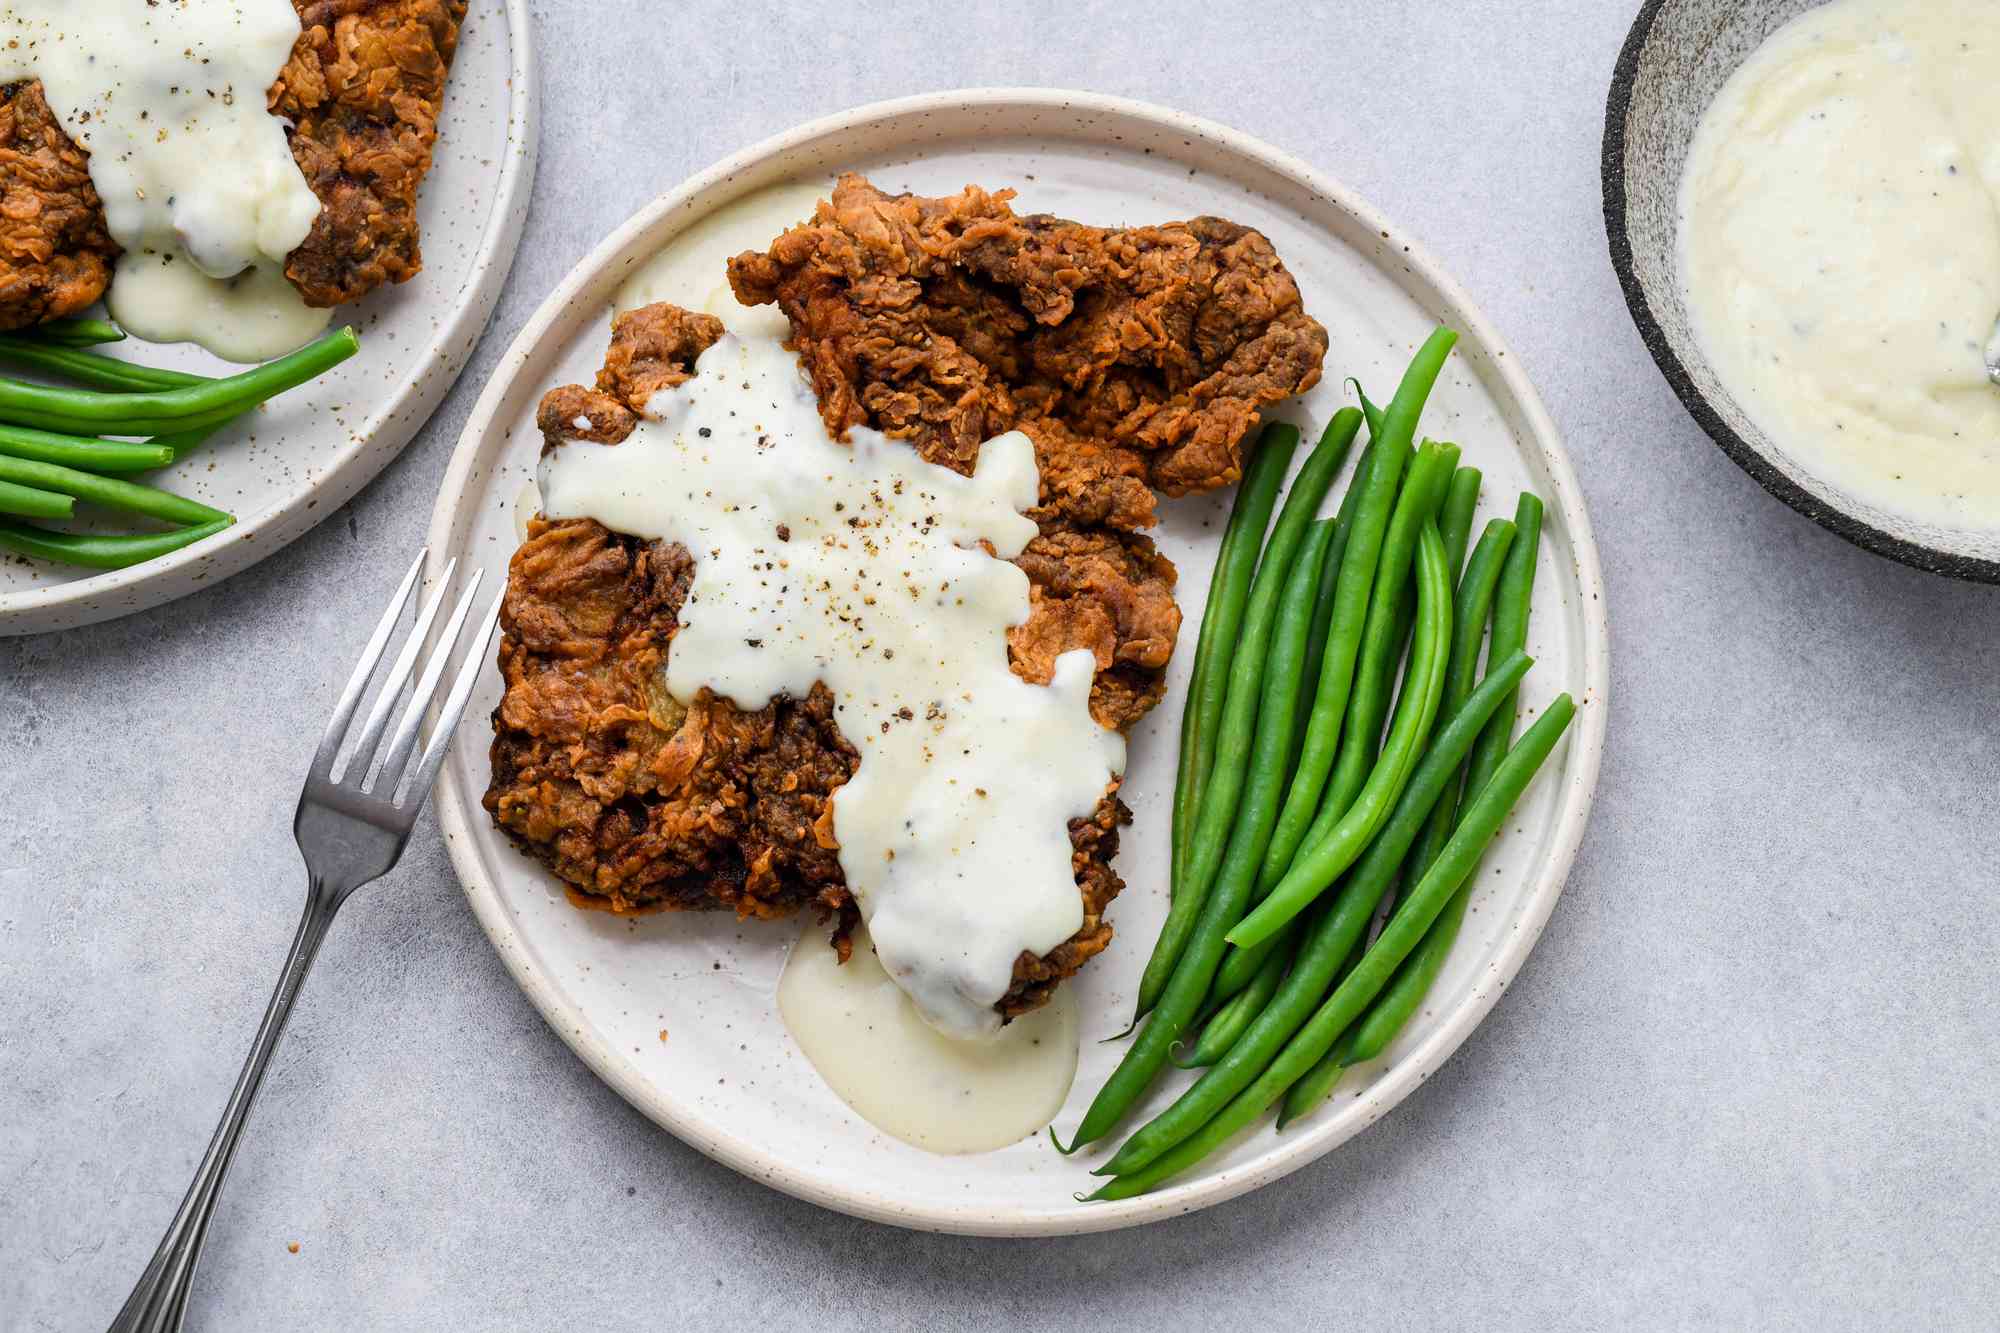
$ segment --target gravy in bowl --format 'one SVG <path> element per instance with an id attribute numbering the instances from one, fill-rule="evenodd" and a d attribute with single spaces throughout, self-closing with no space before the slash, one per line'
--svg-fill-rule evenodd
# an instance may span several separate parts
<path id="1" fill-rule="evenodd" d="M 1708 109 L 1692 143 L 1680 190 L 1678 278 L 1697 340 L 1727 390 L 1780 448 L 1803 467 L 1875 508 L 1946 528 L 2000 530 L 2000 390 L 1986 376 L 1986 350 L 2000 312 L 2000 4 L 1992 0 L 1831 0 L 1778 29 L 1737 70 Z"/>

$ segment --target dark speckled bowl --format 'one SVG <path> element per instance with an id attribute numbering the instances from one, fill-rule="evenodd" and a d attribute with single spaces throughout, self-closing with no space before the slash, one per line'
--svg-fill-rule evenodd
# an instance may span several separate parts
<path id="1" fill-rule="evenodd" d="M 1927 571 L 1964 579 L 2000 583 L 2000 533 L 1941 528 L 1878 509 L 1809 471 L 1778 449 L 1721 385 L 1695 341 L 1675 279 L 1677 195 L 1685 159 L 1699 118 L 1730 75 L 1770 32 L 1822 0 L 1646 0 L 1621 52 L 1610 87 L 1602 153 L 1602 188 L 1611 255 L 1639 333 L 1684 405 L 1727 455 L 1771 493 L 1811 519 L 1863 548 Z"/>

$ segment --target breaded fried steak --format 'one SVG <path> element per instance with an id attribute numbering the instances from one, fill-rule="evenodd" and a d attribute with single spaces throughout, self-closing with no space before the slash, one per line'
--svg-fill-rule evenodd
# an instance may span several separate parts
<path id="1" fill-rule="evenodd" d="M 404 282 L 422 268 L 415 204 L 419 184 L 430 167 L 445 83 L 467 7 L 466 0 L 292 0 L 304 29 L 268 97 L 271 113 L 286 118 L 293 157 L 323 207 L 307 239 L 289 255 L 285 274 L 310 306 L 327 307 L 355 301 L 383 282 Z M 79 313 L 103 296 L 119 248 L 106 230 L 100 199 L 88 176 L 87 159 L 53 116 L 38 81 L 0 87 L 0 329 L 20 328 Z"/>
<path id="2" fill-rule="evenodd" d="M 1017 428 L 1033 439 L 1041 477 L 1035 536 L 1015 561 L 1030 581 L 1030 618 L 1009 633 L 1009 663 L 1020 678 L 1046 684 L 1061 653 L 1085 648 L 1097 663 L 1089 710 L 1100 725 L 1125 731 L 1158 702 L 1179 625 L 1172 565 L 1138 529 L 1153 522 L 1154 488 L 1177 494 L 1234 481 L 1257 410 L 1316 382 L 1325 331 L 1303 314 L 1296 287 L 1260 234 L 1212 219 L 1121 233 L 1011 215 L 1003 196 L 972 189 L 949 200 L 891 199 L 850 176 L 811 223 L 730 264 L 739 297 L 780 300 L 831 430 L 866 424 L 908 441 L 929 461 L 970 475 L 983 439 Z M 731 908 L 743 916 L 778 917 L 808 906 L 850 922 L 854 914 L 833 835 L 833 796 L 858 765 L 824 687 L 747 712 L 705 691 L 686 707 L 667 694 L 663 673 L 695 566 L 684 547 L 620 535 L 589 519 L 536 519 L 511 563 L 499 660 L 507 692 L 495 712 L 491 783 L 483 801 L 499 827 L 570 886 L 573 897 L 618 911 Z M 580 438 L 613 445 L 629 436 L 654 393 L 689 379 L 695 359 L 724 332 L 715 318 L 657 304 L 619 317 L 597 387 L 563 386 L 546 394 L 538 418 L 548 449 Z M 1111 940 L 1102 912 L 1123 885 L 1110 866 L 1126 811 L 1111 784 L 1091 816 L 1069 826 L 1084 926 L 1045 958 L 1023 952 L 1001 1013 L 1023 1012 Z"/>

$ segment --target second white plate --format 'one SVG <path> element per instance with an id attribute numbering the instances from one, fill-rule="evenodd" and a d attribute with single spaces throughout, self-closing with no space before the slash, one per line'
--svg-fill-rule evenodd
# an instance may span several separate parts
<path id="1" fill-rule="evenodd" d="M 537 146 L 535 69 L 525 0 L 477 5 L 463 27 L 446 93 L 433 165 L 418 195 L 424 270 L 407 284 L 379 289 L 360 302 L 334 311 L 333 327 L 351 323 L 362 336 L 361 353 L 319 379 L 280 397 L 210 441 L 191 459 L 146 480 L 237 515 L 236 525 L 202 542 L 129 569 L 104 572 L 57 566 L 0 551 L 0 636 L 52 631 L 118 617 L 165 603 L 235 574 L 294 540 L 343 505 L 407 445 L 450 389 L 484 329 L 514 260 L 534 174 Z M 160 346 L 131 340 L 113 354 L 211 376 L 241 371 L 192 345 Z"/>
<path id="2" fill-rule="evenodd" d="M 1298 1169 L 1384 1114 L 1466 1039 L 1519 969 L 1559 895 L 1589 812 L 1605 730 L 1608 640 L 1597 553 L 1572 468 L 1534 391 L 1500 340 L 1438 265 L 1345 189 L 1296 160 L 1224 127 L 1154 107 L 1090 95 L 1038 90 L 980 90 L 877 104 L 807 125 L 728 159 L 648 207 L 585 259 L 518 336 L 468 423 L 433 516 L 431 551 L 502 579 L 516 542 L 516 508 L 539 454 L 533 411 L 546 387 L 594 377 L 617 290 L 663 246 L 699 251 L 721 287 L 724 255 L 764 243 L 840 170 L 862 170 L 881 188 L 943 195 L 970 183 L 1018 188 L 1017 208 L 1102 224 L 1147 223 L 1214 213 L 1265 231 L 1332 336 L 1322 385 L 1278 414 L 1316 427 L 1340 405 L 1350 374 L 1385 397 L 1429 327 L 1443 321 L 1464 335 L 1423 421 L 1428 434 L 1457 440 L 1487 478 L 1482 516 L 1511 512 L 1516 491 L 1531 487 L 1547 502 L 1547 524 L 1529 648 L 1538 660 L 1523 697 L 1528 712 L 1565 689 L 1582 705 L 1576 725 L 1489 855 L 1460 942 L 1424 1009 L 1376 1065 L 1353 1071 L 1321 1113 L 1279 1137 L 1261 1125 L 1185 1179 L 1141 1200 L 1084 1206 L 1071 1199 L 1099 1157 L 1061 1158 L 1039 1137 L 981 1157 L 934 1157 L 881 1134 L 844 1107 L 801 1056 L 777 1018 L 772 990 L 797 926 L 672 914 L 625 920 L 572 908 L 551 878 L 494 831 L 478 799 L 489 780 L 484 728 L 469 722 L 436 793 L 441 822 L 473 908 L 508 966 L 553 1027 L 599 1075 L 658 1123 L 750 1176 L 829 1207 L 904 1226 L 997 1235 L 1059 1234 L 1122 1227 L 1216 1203 Z M 1124 1048 L 1097 1042 L 1121 1027 L 1165 905 L 1166 839 L 1181 703 L 1198 615 L 1230 494 L 1166 503 L 1156 538 L 1180 569 L 1179 598 L 1189 617 L 1165 702 L 1133 734 L 1123 795 L 1136 813 L 1117 864 L 1128 885 L 1110 913 L 1119 939 L 1075 979 L 1084 1018 L 1082 1067 L 1058 1125 L 1067 1134 Z M 777 223 L 750 195 L 789 185 Z M 1187 1076 L 1175 1074 L 1154 1091 L 1145 1113 L 1177 1095 Z M 498 677 L 489 671 L 473 707 L 488 711 L 498 699 Z"/>

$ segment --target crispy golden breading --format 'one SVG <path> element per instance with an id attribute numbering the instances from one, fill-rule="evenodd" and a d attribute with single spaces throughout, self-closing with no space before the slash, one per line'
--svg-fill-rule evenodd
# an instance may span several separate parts
<path id="1" fill-rule="evenodd" d="M 101 202 L 88 174 L 86 156 L 65 134 L 45 100 L 40 83 L 31 81 L 0 88 L 0 327 L 13 328 L 81 313 L 102 295 L 118 250 L 106 228 Z"/>
<path id="2" fill-rule="evenodd" d="M 597 388 L 638 412 L 655 393 L 688 381 L 697 357 L 723 335 L 724 327 L 715 317 L 665 305 L 655 305 L 615 317 L 611 345 L 597 379 Z"/>
<path id="3" fill-rule="evenodd" d="M 416 200 L 419 185 L 430 168 L 445 84 L 466 10 L 466 0 L 295 0 L 304 30 L 268 99 L 273 112 L 293 122 L 289 137 L 295 161 L 324 206 L 305 241 L 287 258 L 286 275 L 311 306 L 328 307 L 355 301 L 380 284 L 406 281 L 421 270 Z"/>
<path id="4" fill-rule="evenodd" d="M 307 238 L 288 258 L 285 274 L 311 306 L 333 306 L 357 300 L 379 284 L 406 281 L 421 269 L 415 195 L 432 159 L 445 83 L 467 0 L 294 0 L 304 31 L 269 94 L 270 110 L 292 122 L 289 138 L 295 160 L 323 207 Z M 66 135 L 45 102 L 38 82 L 26 82 L 0 91 L 0 329 L 20 328 L 80 312 L 104 295 L 119 248 L 109 236 L 83 151 Z"/>
<path id="5" fill-rule="evenodd" d="M 1038 534 L 1015 561 L 1030 579 L 1030 618 L 1008 634 L 1011 666 L 1023 679 L 1046 683 L 1060 653 L 1083 647 L 1097 662 L 1090 709 L 1099 724 L 1125 731 L 1159 701 L 1179 626 L 1172 565 L 1137 528 L 1152 522 L 1156 488 L 1199 489 L 1233 480 L 1258 407 L 1316 381 L 1325 334 L 1299 308 L 1296 288 L 1258 234 L 1215 221 L 1113 234 L 1044 219 L 1010 220 L 1002 197 L 971 190 L 954 201 L 891 201 L 850 177 L 813 226 L 781 236 L 769 256 L 742 256 L 730 267 L 739 297 L 767 293 L 783 304 L 831 429 L 866 423 L 908 440 L 929 460 L 969 474 L 983 438 L 1017 427 L 1034 439 L 1041 476 Z M 614 534 L 591 520 L 537 520 L 511 562 L 500 659 L 506 692 L 493 720 L 492 779 L 484 801 L 498 825 L 566 882 L 577 900 L 619 911 L 720 908 L 765 918 L 808 907 L 840 917 L 837 948 L 854 916 L 832 833 L 832 799 L 859 759 L 835 727 L 825 688 L 746 713 L 705 692 L 683 709 L 660 682 L 693 565 L 683 548 Z M 562 386 L 545 395 L 537 420 L 550 449 L 574 439 L 616 444 L 633 431 L 653 393 L 688 379 L 694 361 L 723 331 L 715 319 L 659 304 L 620 316 L 596 387 Z M 1009 1017 L 1036 1005 L 1112 938 L 1102 913 L 1123 886 L 1111 865 L 1126 812 L 1113 782 L 1092 815 L 1069 826 L 1084 927 L 1044 958 L 1023 953 L 1000 1011 Z M 952 214 L 984 240 L 958 258 L 925 260 L 922 280 L 912 277 L 908 232 L 873 225 L 864 198 L 895 210 Z M 1087 259 L 1097 285 L 1075 273 L 1067 306 L 993 274 L 1033 267 L 1020 255 L 1004 264 L 1005 233 Z M 1126 322 L 1151 320 L 1166 341 L 1130 361 L 1094 348 L 1107 336 L 1136 347 Z"/>

